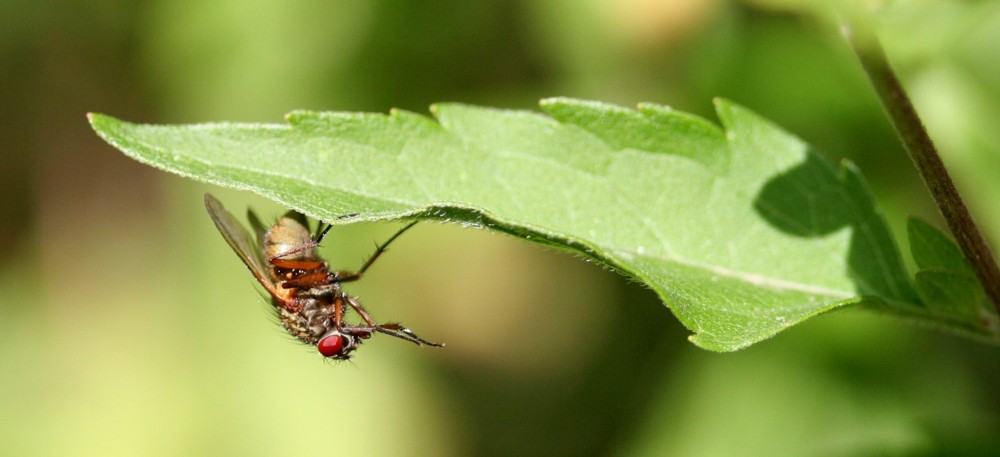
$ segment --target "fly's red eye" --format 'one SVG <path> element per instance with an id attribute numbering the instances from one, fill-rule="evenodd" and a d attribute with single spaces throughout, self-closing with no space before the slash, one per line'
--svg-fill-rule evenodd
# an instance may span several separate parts
<path id="1" fill-rule="evenodd" d="M 344 345 L 344 338 L 339 335 L 332 335 L 323 339 L 318 343 L 317 347 L 319 351 L 323 356 L 328 357 L 334 356 L 339 354 Z"/>

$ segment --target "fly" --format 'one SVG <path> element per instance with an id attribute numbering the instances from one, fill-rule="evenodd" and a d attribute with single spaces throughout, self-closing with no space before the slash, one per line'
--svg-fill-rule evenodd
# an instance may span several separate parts
<path id="1" fill-rule="evenodd" d="M 257 280 L 268 292 L 282 325 L 290 334 L 308 345 L 315 346 L 324 357 L 343 360 L 351 358 L 351 354 L 361 342 L 376 333 L 387 334 L 418 345 L 441 347 L 445 345 L 426 341 L 399 323 L 377 324 L 359 302 L 342 290 L 341 283 L 359 280 L 392 241 L 414 225 L 416 220 L 404 227 L 377 248 L 375 252 L 357 272 L 343 271 L 330 271 L 327 263 L 318 256 L 316 249 L 332 226 L 320 224 L 315 235 L 310 234 L 305 216 L 292 210 L 280 218 L 269 228 L 265 227 L 255 213 L 248 210 L 248 219 L 257 236 L 253 239 L 247 229 L 212 196 L 206 193 L 205 204 L 209 215 L 222 235 Z M 349 310 L 356 312 L 363 322 L 358 324 L 348 323 L 345 318 Z"/>

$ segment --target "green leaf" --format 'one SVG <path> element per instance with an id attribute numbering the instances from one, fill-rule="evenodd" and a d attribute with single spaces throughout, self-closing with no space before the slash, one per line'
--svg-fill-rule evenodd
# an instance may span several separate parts
<path id="1" fill-rule="evenodd" d="M 920 270 L 936 270 L 974 275 L 973 270 L 956 244 L 943 233 L 931 225 L 921 220 L 911 217 L 907 226 L 907 230 L 911 246 L 911 253 L 916 264 Z"/>
<path id="2" fill-rule="evenodd" d="M 634 110 L 593 102 L 556 98 L 541 102 L 546 115 L 451 104 L 433 106 L 434 119 L 403 111 L 381 114 L 293 112 L 285 125 L 227 123 L 180 126 L 136 125 L 99 115 L 91 115 L 92 126 L 105 140 L 135 159 L 159 168 L 214 184 L 250 190 L 319 219 L 341 223 L 358 221 L 429 218 L 496 230 L 584 255 L 650 286 L 691 331 L 695 344 L 716 351 L 738 350 L 815 315 L 848 304 L 863 302 L 913 317 L 928 315 L 902 264 L 900 253 L 859 172 L 849 164 L 834 168 L 799 140 L 745 109 L 721 100 L 716 105 L 724 130 L 706 120 L 647 103 Z M 358 214 L 348 220 L 336 219 L 344 214 Z"/>
<path id="3" fill-rule="evenodd" d="M 908 222 L 908 234 L 911 246 L 911 253 L 919 269 L 915 276 L 917 292 L 930 312 L 940 313 L 940 320 L 951 320 L 953 326 L 966 326 L 969 330 L 974 332 L 981 328 L 996 328 L 998 321 L 996 314 L 983 289 L 972 269 L 956 244 L 933 226 L 912 217 Z"/>

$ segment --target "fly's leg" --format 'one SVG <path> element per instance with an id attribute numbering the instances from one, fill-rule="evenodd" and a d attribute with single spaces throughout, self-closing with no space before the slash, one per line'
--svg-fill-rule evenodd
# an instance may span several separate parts
<path id="1" fill-rule="evenodd" d="M 344 324 L 343 320 L 345 312 L 345 296 L 342 294 L 335 297 L 333 301 L 334 311 L 333 321 L 334 327 L 337 331 L 345 332 L 345 330 L 348 326 Z"/>
<path id="2" fill-rule="evenodd" d="M 376 245 L 375 251 L 357 272 L 344 271 L 328 272 L 324 281 L 309 280 L 308 286 L 317 286 L 328 285 L 335 282 L 350 282 L 358 280 L 387 249 L 390 243 L 419 222 L 413 221 L 402 228 L 386 241 L 380 245 Z M 318 234 L 315 241 L 311 241 L 268 259 L 269 263 L 275 267 L 293 270 L 301 270 L 305 271 L 321 269 L 327 265 L 323 262 L 310 260 L 284 259 L 284 257 L 316 247 L 333 226 L 327 225 Z M 288 284 L 287 288 L 304 286 Z"/>
<path id="3" fill-rule="evenodd" d="M 282 260 L 282 258 L 304 251 L 314 248 L 318 246 L 318 241 L 310 241 L 294 248 L 271 257 L 268 261 L 273 264 L 277 260 Z"/>
<path id="4" fill-rule="evenodd" d="M 342 293 L 341 298 L 344 302 L 357 312 L 362 319 L 369 327 L 374 328 L 378 326 L 374 321 L 370 315 L 360 303 L 354 298 Z"/>
<path id="5" fill-rule="evenodd" d="M 317 247 L 333 226 L 332 224 L 320 222 L 315 233 L 312 235 L 313 241 L 306 243 L 291 250 L 278 255 L 269 260 L 272 260 L 287 256 L 306 250 Z M 358 212 L 338 217 L 337 219 L 345 219 L 357 216 Z M 251 214 L 251 223 L 253 226 L 255 218 L 257 222 L 263 228 L 263 224 L 260 223 L 255 214 Z"/>
<path id="6" fill-rule="evenodd" d="M 357 312 L 365 322 L 366 326 L 352 326 L 354 329 L 370 333 L 377 332 L 393 336 L 410 342 L 419 345 L 426 345 L 434 347 L 442 347 L 446 345 L 431 342 L 420 337 L 411 330 L 397 323 L 376 324 L 369 314 L 357 300 L 345 294 L 341 294 L 337 301 L 341 303 L 345 303 Z M 338 326 L 338 330 L 342 329 Z"/>
<path id="7" fill-rule="evenodd" d="M 287 280 L 281 281 L 280 286 L 285 289 L 298 288 L 308 288 L 324 286 L 332 284 L 329 277 L 329 274 L 325 272 L 315 272 L 313 273 L 306 273 Z"/>
<path id="8" fill-rule="evenodd" d="M 420 221 L 413 221 L 402 228 L 386 241 L 380 245 L 377 245 L 375 251 L 357 272 L 343 271 L 339 271 L 330 273 L 334 281 L 341 282 L 349 282 L 359 280 L 362 276 L 372 265 L 379 256 L 386 251 L 388 246 L 401 235 Z"/>
<path id="9" fill-rule="evenodd" d="M 398 323 L 388 323 L 375 326 L 374 330 L 378 332 L 396 337 L 413 343 L 419 345 L 425 345 L 433 347 L 444 347 L 445 343 L 434 343 L 423 339 L 407 328 Z"/>

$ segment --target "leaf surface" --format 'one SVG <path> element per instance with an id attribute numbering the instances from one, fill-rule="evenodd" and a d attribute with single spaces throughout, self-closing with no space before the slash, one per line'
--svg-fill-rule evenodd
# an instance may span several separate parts
<path id="1" fill-rule="evenodd" d="M 908 222 L 908 230 L 913 258 L 918 268 L 915 278 L 917 292 L 929 312 L 937 314 L 939 319 L 950 321 L 953 326 L 964 326 L 975 332 L 981 329 L 997 328 L 998 322 L 996 314 L 975 274 L 956 244 L 933 226 L 912 217 Z"/>
<path id="2" fill-rule="evenodd" d="M 908 315 L 924 315 L 927 311 L 902 263 L 900 253 L 859 172 L 851 165 L 832 166 L 800 140 L 743 108 L 722 100 L 715 105 L 723 126 L 662 106 L 643 103 L 637 111 L 595 102 L 559 98 L 542 101 L 543 114 L 451 104 L 433 106 L 434 119 L 403 111 L 380 114 L 292 112 L 286 125 L 225 123 L 171 126 L 140 125 L 92 114 L 91 123 L 102 138 L 137 160 L 168 171 L 210 183 L 252 191 L 314 217 L 336 223 L 359 221 L 429 218 L 496 230 L 583 255 L 640 281 L 653 289 L 692 332 L 692 341 L 709 350 L 730 351 L 749 346 L 815 314 L 862 301 Z"/>

